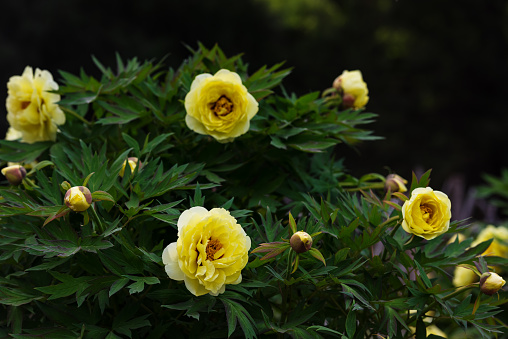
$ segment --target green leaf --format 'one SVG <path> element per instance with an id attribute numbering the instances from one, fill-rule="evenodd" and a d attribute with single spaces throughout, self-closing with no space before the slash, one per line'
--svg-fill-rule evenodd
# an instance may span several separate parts
<path id="1" fill-rule="evenodd" d="M 227 299 L 221 297 L 220 299 L 224 305 L 228 324 L 228 338 L 232 335 L 236 328 L 237 322 L 239 323 L 243 331 L 245 338 L 256 338 L 256 323 L 252 317 L 242 305 L 232 300 Z"/>

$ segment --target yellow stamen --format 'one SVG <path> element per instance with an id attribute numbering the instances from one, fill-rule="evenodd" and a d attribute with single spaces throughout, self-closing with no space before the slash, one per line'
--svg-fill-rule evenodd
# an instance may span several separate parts
<path id="1" fill-rule="evenodd" d="M 212 239 L 214 240 L 209 240 L 206 247 L 206 256 L 207 254 L 206 260 L 208 260 L 212 261 L 216 259 L 215 257 L 215 253 L 219 251 L 223 246 L 218 239 Z"/>
<path id="2" fill-rule="evenodd" d="M 432 210 L 430 207 L 423 205 L 421 205 L 420 208 L 422 215 L 423 220 L 426 222 L 430 219 L 432 218 L 433 211 Z"/>
<path id="3" fill-rule="evenodd" d="M 214 103 L 213 103 L 211 108 L 215 115 L 218 116 L 226 116 L 232 112 L 233 108 L 233 104 L 226 96 L 222 96 Z"/>

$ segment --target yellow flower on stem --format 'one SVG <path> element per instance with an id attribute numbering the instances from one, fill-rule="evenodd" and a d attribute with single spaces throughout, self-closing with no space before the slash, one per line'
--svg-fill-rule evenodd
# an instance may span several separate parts
<path id="1" fill-rule="evenodd" d="M 10 125 L 15 131 L 10 131 L 11 135 L 6 136 L 10 139 L 16 130 L 21 136 L 22 141 L 29 143 L 33 143 L 39 141 L 56 140 L 56 134 L 59 126 L 65 123 L 65 116 L 63 112 L 56 103 L 60 100 L 60 95 L 51 92 L 59 89 L 58 85 L 53 79 L 51 73 L 45 70 L 36 69 L 34 74 L 33 69 L 27 66 L 21 76 L 15 76 L 11 77 L 7 85 L 8 89 L 8 96 L 6 101 L 7 115 L 7 119 Z"/>
<path id="2" fill-rule="evenodd" d="M 365 106 L 369 100 L 367 84 L 364 82 L 361 71 L 357 70 L 353 71 L 349 71 L 345 70 L 342 74 L 335 79 L 333 83 L 333 87 L 342 95 L 343 105 L 344 107 L 348 108 L 352 107 L 356 109 L 360 108 Z"/>
<path id="3" fill-rule="evenodd" d="M 163 250 L 162 257 L 166 272 L 171 279 L 185 282 L 186 288 L 193 294 L 198 296 L 210 293 L 215 296 L 224 292 L 227 284 L 237 284 L 241 282 L 242 278 L 241 272 L 248 262 L 248 252 L 251 246 L 251 240 L 233 216 L 226 210 L 222 208 L 215 208 L 209 211 L 202 207 L 192 207 L 181 214 L 178 220 L 178 240 L 170 244 Z"/>
<path id="4" fill-rule="evenodd" d="M 446 232 L 449 227 L 451 216 L 451 203 L 447 195 L 439 191 L 435 191 L 429 187 L 424 188 L 418 188 L 414 189 L 409 200 L 405 201 L 402 207 L 402 213 L 403 219 L 402 226 L 405 231 L 426 239 L 430 240 Z"/>
<path id="5" fill-rule="evenodd" d="M 247 132 L 250 126 L 250 121 L 258 111 L 258 103 L 254 98 L 247 90 L 238 74 L 225 69 L 222 69 L 213 75 L 207 73 L 198 75 L 192 83 L 190 91 L 185 98 L 185 107 L 187 114 L 185 120 L 188 127 L 197 133 L 201 134 L 210 135 L 218 141 L 223 143 L 233 141 L 233 139 Z"/>

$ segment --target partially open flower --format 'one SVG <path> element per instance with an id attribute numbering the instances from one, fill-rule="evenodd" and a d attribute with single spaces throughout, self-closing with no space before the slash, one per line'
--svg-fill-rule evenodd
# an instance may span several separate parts
<path id="1" fill-rule="evenodd" d="M 297 231 L 299 232 L 294 233 L 290 239 L 290 244 L 292 249 L 297 253 L 302 253 L 306 252 L 311 249 L 313 241 L 312 242 L 312 238 L 308 233 L 301 231 Z"/>
<path id="2" fill-rule="evenodd" d="M 25 168 L 23 166 L 19 165 L 11 165 L 13 166 L 9 166 L 2 169 L 1 172 L 7 179 L 11 185 L 15 186 L 19 185 L 26 176 L 27 173 Z"/>
<path id="3" fill-rule="evenodd" d="M 139 163 L 139 168 L 141 168 L 142 164 L 137 157 L 130 157 L 123 163 L 122 168 L 119 173 L 119 177 L 123 177 L 125 172 L 125 168 L 128 162 L 129 168 L 130 166 L 131 173 L 133 173 L 135 169 L 137 164 Z"/>
<path id="4" fill-rule="evenodd" d="M 385 186 L 386 190 L 390 190 L 392 192 L 399 192 L 403 193 L 407 191 L 407 189 L 405 185 L 405 184 L 409 183 L 405 179 L 396 174 L 390 174 L 386 177 Z"/>
<path id="5" fill-rule="evenodd" d="M 342 74 L 335 79 L 333 83 L 333 87 L 342 95 L 343 105 L 344 107 L 357 109 L 362 107 L 366 105 L 369 99 L 368 95 L 368 91 L 367 84 L 363 81 L 362 73 L 358 70 L 353 71 L 349 71 L 345 70 Z"/>
<path id="6" fill-rule="evenodd" d="M 489 272 L 484 272 L 480 278 L 480 288 L 483 294 L 492 295 L 496 293 L 505 285 L 505 281 L 502 277 L 495 273 Z"/>
<path id="7" fill-rule="evenodd" d="M 69 189 L 66 193 L 64 199 L 65 204 L 72 210 L 76 212 L 80 212 L 84 211 L 89 208 L 92 202 L 92 196 L 90 191 L 87 187 L 81 186 L 74 186 Z"/>

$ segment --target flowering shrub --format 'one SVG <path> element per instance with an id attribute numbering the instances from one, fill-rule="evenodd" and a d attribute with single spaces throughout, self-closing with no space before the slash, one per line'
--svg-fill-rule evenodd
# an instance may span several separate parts
<path id="1" fill-rule="evenodd" d="M 148 61 L 118 59 L 115 71 L 93 59 L 102 75 L 99 80 L 83 71 L 78 76 L 60 70 L 58 86 L 36 87 L 29 98 L 44 98 L 49 93 L 60 98 L 30 101 L 27 107 L 6 105 L 13 130 L 0 144 L 0 160 L 6 168 L 0 189 L 0 337 L 97 338 L 236 337 L 355 338 L 423 338 L 427 334 L 450 337 L 467 331 L 472 337 L 490 338 L 496 334 L 506 335 L 506 293 L 500 268 L 508 263 L 507 257 L 485 254 L 493 240 L 472 243 L 474 234 L 462 220 L 452 220 L 451 203 L 444 194 L 429 188 L 430 171 L 406 181 L 408 174 L 350 174 L 343 159 L 338 157 L 341 148 L 378 139 L 366 126 L 377 116 L 364 110 L 368 92 L 361 76 L 352 79 L 360 103 L 349 106 L 341 95 L 349 91 L 347 76 L 341 86 L 300 95 L 285 92 L 281 85 L 290 71 L 279 64 L 250 72 L 240 56 L 227 57 L 219 47 L 207 48 L 201 45 L 176 69 Z M 456 288 L 450 279 L 456 266 L 483 277 L 483 294 L 478 281 Z M 17 124 L 36 111 L 45 122 L 31 140 Z M 460 232 L 466 235 L 464 241 L 449 240 Z M 14 161 L 18 167 L 6 167 Z"/>

